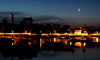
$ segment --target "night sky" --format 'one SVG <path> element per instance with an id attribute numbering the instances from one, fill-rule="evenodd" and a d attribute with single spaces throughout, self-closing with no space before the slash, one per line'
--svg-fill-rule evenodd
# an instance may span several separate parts
<path id="1" fill-rule="evenodd" d="M 76 25 L 85 25 L 83 24 L 90 25 L 99 26 L 100 24 L 99 25 L 100 19 L 100 0 L 0 0 L 0 12 L 23 12 L 25 13 L 24 16 L 30 16 L 34 18 L 35 17 L 39 17 L 40 19 L 41 15 L 44 19 L 44 16 L 51 18 L 52 19 L 46 20 L 46 19 L 44 20 L 42 19 L 38 21 L 35 22 L 40 23 L 47 23 L 45 22 L 55 23 L 68 24 L 72 25 L 74 23 Z M 80 11 L 77 10 L 80 9 Z M 1 13 L 0 16 L 2 15 Z M 58 19 L 55 19 L 56 18 Z"/>

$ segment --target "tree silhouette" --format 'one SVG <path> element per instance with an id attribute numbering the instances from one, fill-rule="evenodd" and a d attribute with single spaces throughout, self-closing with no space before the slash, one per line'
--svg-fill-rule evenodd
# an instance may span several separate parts
<path id="1" fill-rule="evenodd" d="M 29 18 L 24 18 L 21 22 L 20 24 L 32 24 L 33 20 L 31 17 L 27 17 Z"/>
<path id="2" fill-rule="evenodd" d="M 7 18 L 4 18 L 3 21 L 4 24 L 8 23 L 8 22 Z"/>

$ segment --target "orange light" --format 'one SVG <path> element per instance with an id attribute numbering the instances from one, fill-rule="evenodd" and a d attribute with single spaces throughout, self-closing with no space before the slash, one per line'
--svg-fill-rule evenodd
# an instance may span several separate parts
<path id="1" fill-rule="evenodd" d="M 56 30 L 54 30 L 54 33 L 56 33 Z"/>
<path id="2" fill-rule="evenodd" d="M 14 33 L 13 29 L 12 32 L 13 33 Z"/>
<path id="3" fill-rule="evenodd" d="M 14 38 L 11 39 L 14 40 Z"/>
<path id="4" fill-rule="evenodd" d="M 75 46 L 80 47 L 82 46 L 82 43 L 81 42 L 77 42 L 76 41 Z"/>
<path id="5" fill-rule="evenodd" d="M 96 42 L 99 42 L 98 39 L 99 38 L 96 38 Z"/>
<path id="6" fill-rule="evenodd" d="M 72 45 L 72 42 L 70 42 L 70 45 Z"/>
<path id="7" fill-rule="evenodd" d="M 42 31 L 39 32 L 42 33 Z"/>
<path id="8" fill-rule="evenodd" d="M 54 38 L 54 42 L 56 42 L 56 38 Z"/>
<path id="9" fill-rule="evenodd" d="M 40 39 L 40 49 L 42 46 L 42 39 Z"/>
<path id="10" fill-rule="evenodd" d="M 44 33 L 40 34 L 43 36 L 48 36 L 48 34 Z"/>
<path id="11" fill-rule="evenodd" d="M 66 41 L 65 39 L 64 44 L 67 45 L 68 43 L 67 39 Z"/>
<path id="12" fill-rule="evenodd" d="M 25 32 L 26 33 L 27 33 L 26 29 Z"/>
<path id="13" fill-rule="evenodd" d="M 75 30 L 75 34 L 77 35 L 81 35 L 82 30 Z"/>
<path id="14" fill-rule="evenodd" d="M 83 43 L 84 48 L 86 45 L 86 43 Z"/>
<path id="15" fill-rule="evenodd" d="M 11 44 L 14 45 L 14 43 Z"/>
<path id="16" fill-rule="evenodd" d="M 31 45 L 31 42 L 28 42 L 29 45 Z"/>

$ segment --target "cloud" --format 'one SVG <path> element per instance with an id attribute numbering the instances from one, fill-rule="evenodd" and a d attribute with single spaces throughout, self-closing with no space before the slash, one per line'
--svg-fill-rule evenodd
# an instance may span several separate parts
<path id="1" fill-rule="evenodd" d="M 9 14 L 14 13 L 16 15 L 22 15 L 26 12 L 10 12 L 0 11 L 0 14 Z"/>
<path id="2" fill-rule="evenodd" d="M 0 18 L 10 17 L 11 15 L 11 13 L 12 13 L 16 16 L 22 16 L 26 14 L 26 12 L 18 12 L 14 11 L 14 12 L 10 12 L 8 11 L 9 12 L 1 11 L 0 12 Z"/>
<path id="3" fill-rule="evenodd" d="M 58 17 L 50 16 L 40 16 L 42 17 L 38 17 L 34 19 L 33 17 L 34 23 L 45 24 L 70 24 L 71 23 L 73 19 L 71 18 L 65 18 L 67 19 Z"/>
<path id="4" fill-rule="evenodd" d="M 52 16 L 49 17 L 48 15 L 48 18 L 42 17 L 38 19 L 37 17 L 35 21 L 34 22 L 34 23 L 45 24 L 64 24 L 73 26 L 73 24 L 76 26 L 81 27 L 79 26 L 84 26 L 84 24 L 88 26 L 99 26 L 100 24 L 99 25 L 100 19 L 100 18 L 63 18 L 55 17 L 55 18 Z"/>
<path id="5" fill-rule="evenodd" d="M 51 16 L 38 16 L 34 18 L 33 17 L 34 21 L 46 21 L 54 19 L 61 19 L 59 17 Z"/>
<path id="6" fill-rule="evenodd" d="M 35 16 L 35 15 L 31 18 L 33 18 L 33 23 L 42 24 L 60 24 L 73 25 L 74 24 L 76 26 L 83 26 L 85 24 L 88 26 L 99 26 L 100 25 L 99 22 L 100 22 L 100 18 L 70 18 L 72 17 L 68 18 L 69 17 L 64 18 L 55 16 L 44 15 L 46 16 Z M 15 23 L 20 23 L 22 19 L 26 16 L 29 16 L 27 12 L 14 12 L 12 13 L 14 13 L 15 21 Z M 11 12 L 0 11 L 0 20 L 1 22 L 2 18 L 6 18 L 7 17 L 10 22 L 11 20 L 11 14 L 12 12 Z"/>

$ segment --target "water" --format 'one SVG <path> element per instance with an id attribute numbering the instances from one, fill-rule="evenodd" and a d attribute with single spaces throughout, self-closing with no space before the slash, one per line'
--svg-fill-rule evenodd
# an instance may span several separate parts
<path id="1" fill-rule="evenodd" d="M 87 52 L 83 53 L 83 49 L 81 48 L 74 48 L 78 51 L 73 52 L 75 53 L 69 52 L 65 52 L 63 51 L 59 52 L 55 52 L 51 51 L 51 52 L 44 51 L 40 51 L 38 55 L 38 58 L 33 58 L 36 60 L 73 60 L 74 57 L 74 59 L 75 60 L 100 60 L 100 48 L 86 48 L 86 51 Z M 85 57 L 85 59 L 83 58 Z M 73 55 L 74 53 L 74 56 Z M 84 55 L 85 53 L 85 56 Z"/>
<path id="2" fill-rule="evenodd" d="M 93 48 L 85 48 L 86 50 L 85 54 L 83 51 L 83 48 L 76 48 L 74 49 L 76 50 L 73 54 L 72 51 L 60 51 L 56 52 L 52 51 L 48 51 L 44 50 L 45 51 L 39 51 L 38 55 L 37 53 L 37 58 L 25 59 L 22 60 L 100 60 L 100 56 L 99 58 L 100 52 L 100 48 L 97 47 Z M 60 39 L 57 37 L 50 39 L 41 39 L 43 38 L 39 39 L 42 40 L 41 43 L 43 42 L 43 44 L 45 40 L 47 40 L 51 41 L 49 40 L 53 41 L 53 40 L 58 42 L 67 42 L 67 39 Z M 11 60 L 11 57 L 7 57 L 7 59 L 4 55 L 3 57 L 3 54 L 0 53 L 0 60 Z M 13 60 L 21 60 L 17 57 L 14 57 Z M 82 45 L 80 43 L 76 44 L 80 47 Z M 98 37 L 95 37 L 93 41 L 96 42 L 96 39 Z M 97 39 L 98 41 L 99 43 L 100 41 L 100 39 Z M 16 38 L 15 41 L 16 43 Z M 79 37 L 78 39 L 80 39 Z M 66 44 L 68 43 L 64 43 Z"/>
<path id="3" fill-rule="evenodd" d="M 96 47 L 97 48 L 86 48 L 86 52 L 84 54 L 83 52 L 83 48 L 75 48 L 76 51 L 73 53 L 70 51 L 60 51 L 56 52 L 52 51 L 44 51 L 46 50 L 42 51 L 39 51 L 38 55 L 37 53 L 37 58 L 27 59 L 21 59 L 24 60 L 100 60 L 100 48 Z M 11 60 L 11 57 L 5 58 L 7 57 L 2 56 L 4 55 L 0 53 L 0 60 Z M 12 60 L 19 60 L 19 58 L 18 57 L 14 57 L 14 59 Z"/>

